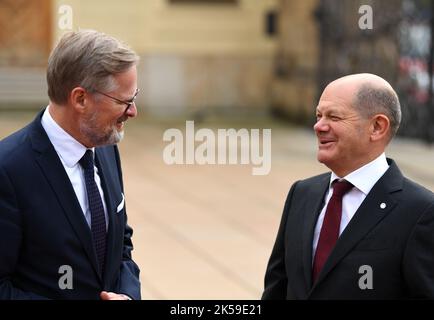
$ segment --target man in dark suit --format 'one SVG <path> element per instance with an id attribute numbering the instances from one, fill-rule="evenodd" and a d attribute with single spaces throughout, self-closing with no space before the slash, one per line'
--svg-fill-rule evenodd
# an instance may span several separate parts
<path id="1" fill-rule="evenodd" d="M 372 74 L 357 74 L 341 78 L 328 85 L 322 95 L 316 110 L 317 121 L 314 127 L 318 140 L 318 161 L 326 165 L 333 172 L 324 174 L 294 183 L 289 192 L 275 243 L 266 272 L 263 299 L 381 299 L 434 298 L 434 194 L 404 177 L 393 160 L 385 158 L 384 150 L 400 126 L 401 114 L 399 101 L 395 92 L 385 80 Z"/>
<path id="2" fill-rule="evenodd" d="M 137 94 L 137 76 L 136 65 L 139 57 L 128 47 L 112 37 L 95 31 L 87 30 L 65 34 L 50 55 L 47 72 L 48 92 L 50 100 L 48 107 L 41 111 L 33 122 L 0 142 L 0 299 L 88 299 L 121 300 L 140 299 L 139 269 L 132 259 L 132 230 L 127 224 L 120 159 L 116 143 L 122 139 L 124 122 L 138 113 L 134 101 Z"/>

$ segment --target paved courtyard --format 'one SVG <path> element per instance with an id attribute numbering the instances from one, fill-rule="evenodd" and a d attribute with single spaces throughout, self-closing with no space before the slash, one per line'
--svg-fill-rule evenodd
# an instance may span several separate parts
<path id="1" fill-rule="evenodd" d="M 268 258 L 272 248 L 285 198 L 290 186 L 294 181 L 325 171 L 324 167 L 315 161 L 315 138 L 310 130 L 291 127 L 276 123 L 268 119 L 262 121 L 231 123 L 218 122 L 202 123 L 199 127 L 208 127 L 216 132 L 217 128 L 272 128 L 272 166 L 270 174 L 263 176 L 252 176 L 252 165 L 166 165 L 163 160 L 163 151 L 168 142 L 163 142 L 163 134 L 166 129 L 177 126 L 184 132 L 185 122 L 163 123 L 152 122 L 148 119 L 138 119 L 127 123 L 125 139 L 120 145 L 124 175 L 129 222 L 134 228 L 134 257 L 141 268 L 142 294 L 144 299 L 259 299 L 263 288 L 263 278 Z M 418 142 L 400 139 L 392 143 L 388 155 L 396 160 L 405 174 L 434 191 L 434 149 Z M 22 126 L 35 116 L 31 113 L 10 113 L 0 112 L 0 139 Z"/>

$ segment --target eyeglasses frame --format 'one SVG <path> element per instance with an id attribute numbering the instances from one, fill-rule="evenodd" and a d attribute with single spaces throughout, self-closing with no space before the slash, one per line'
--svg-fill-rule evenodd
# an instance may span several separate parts
<path id="1" fill-rule="evenodd" d="M 112 99 L 113 100 L 119 103 L 127 105 L 126 109 L 124 111 L 125 114 L 129 108 L 134 104 L 138 94 L 140 91 L 141 90 L 137 88 L 133 98 L 127 101 L 121 100 L 107 94 L 95 89 L 93 91 Z"/>

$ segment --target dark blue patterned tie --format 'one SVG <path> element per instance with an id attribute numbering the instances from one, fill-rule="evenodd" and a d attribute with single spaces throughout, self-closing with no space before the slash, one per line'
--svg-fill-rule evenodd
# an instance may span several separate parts
<path id="1" fill-rule="evenodd" d="M 94 178 L 94 159 L 92 150 L 87 150 L 86 152 L 79 162 L 82 167 L 83 167 L 86 187 L 88 197 L 89 207 L 91 214 L 91 228 L 92 236 L 98 260 L 101 276 L 103 272 L 104 267 L 106 248 L 106 226 L 104 209 L 100 193 Z"/>

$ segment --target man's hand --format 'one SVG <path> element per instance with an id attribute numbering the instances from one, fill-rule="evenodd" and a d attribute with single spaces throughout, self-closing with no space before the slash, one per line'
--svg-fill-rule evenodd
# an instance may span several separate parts
<path id="1" fill-rule="evenodd" d="M 101 300 L 130 300 L 132 299 L 123 294 L 119 294 L 112 292 L 101 291 L 100 296 Z"/>

